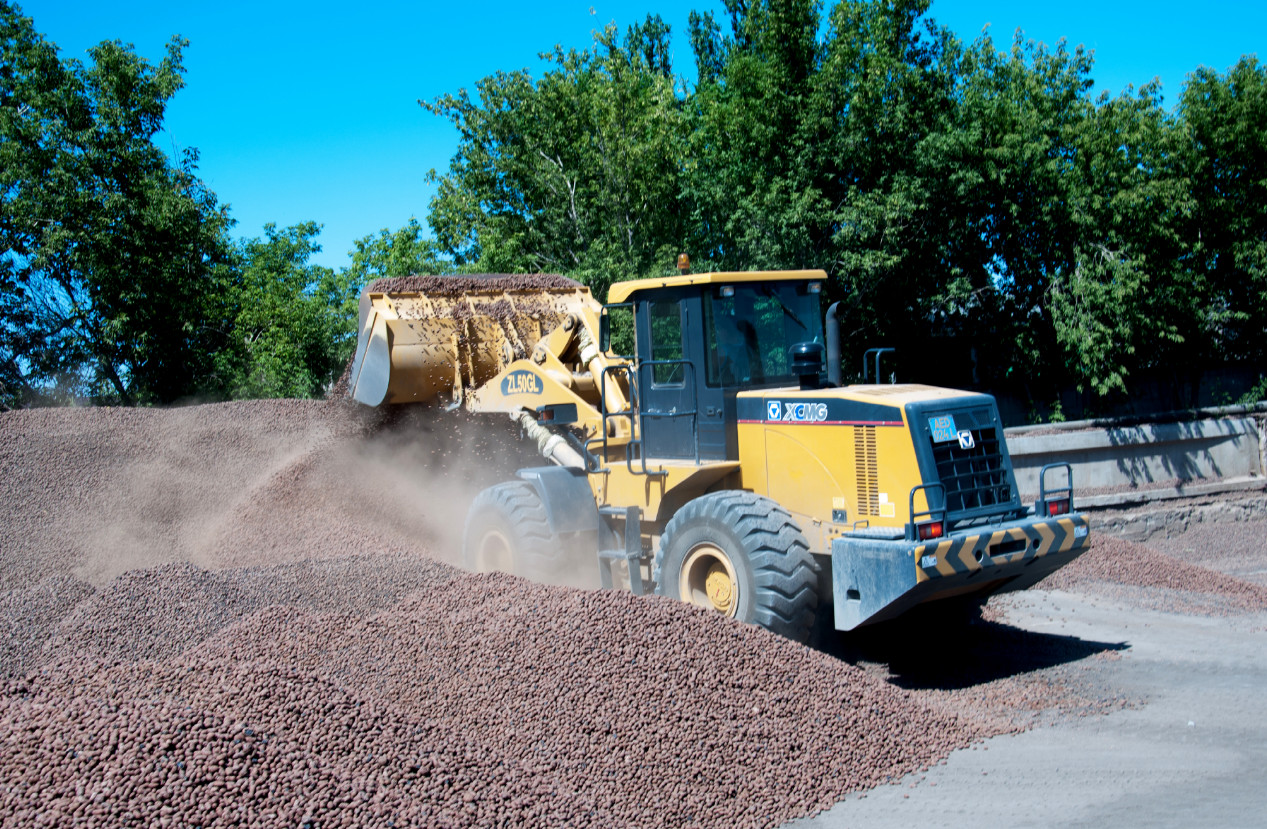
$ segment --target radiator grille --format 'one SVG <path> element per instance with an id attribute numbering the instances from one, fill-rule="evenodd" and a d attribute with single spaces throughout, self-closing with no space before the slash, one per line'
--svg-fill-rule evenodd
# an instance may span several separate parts
<path id="1" fill-rule="evenodd" d="M 872 516 L 879 516 L 878 466 L 875 427 L 871 426 L 854 427 L 854 439 L 857 494 L 857 511 L 859 515 Z"/>
<path id="2" fill-rule="evenodd" d="M 1013 498 L 1000 448 L 998 432 L 995 428 L 970 429 L 974 446 L 965 449 L 959 441 L 931 442 L 939 479 L 945 488 L 947 510 L 951 513 L 969 512 L 1009 504 Z"/>

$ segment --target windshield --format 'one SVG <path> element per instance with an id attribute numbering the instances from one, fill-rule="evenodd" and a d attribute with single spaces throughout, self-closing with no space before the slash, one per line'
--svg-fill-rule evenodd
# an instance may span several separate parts
<path id="1" fill-rule="evenodd" d="M 823 326 L 819 311 L 819 294 L 809 292 L 806 282 L 780 281 L 764 283 L 747 283 L 716 287 L 705 294 L 705 314 L 709 348 L 706 377 L 708 385 L 784 385 L 797 381 L 791 372 L 789 349 L 795 344 L 805 342 L 823 343 Z M 733 296 L 722 296 L 723 291 L 729 292 L 733 287 Z"/>

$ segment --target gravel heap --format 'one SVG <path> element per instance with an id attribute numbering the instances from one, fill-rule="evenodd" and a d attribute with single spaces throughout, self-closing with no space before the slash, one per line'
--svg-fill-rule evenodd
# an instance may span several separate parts
<path id="1" fill-rule="evenodd" d="M 332 824 L 499 825 L 770 826 L 826 807 L 847 793 L 923 767 L 981 734 L 967 721 L 923 706 L 914 696 L 848 665 L 753 627 L 741 626 L 673 601 L 541 586 L 503 575 L 475 576 L 434 564 L 428 584 L 392 609 L 377 614 L 325 613 L 275 605 L 252 613 L 205 639 L 196 625 L 178 625 L 134 635 L 130 646 L 162 659 L 120 660 L 110 602 L 99 602 L 76 619 L 109 657 L 95 660 L 86 652 L 55 654 L 43 671 L 9 682 L 0 698 L 0 738 L 6 770 L 0 782 L 0 812 L 33 825 L 39 814 L 98 825 L 147 822 L 160 815 L 180 824 L 240 819 L 249 825 Z M 218 606 L 222 586 L 207 576 L 170 568 L 156 579 L 172 586 L 199 583 L 207 593 L 193 605 Z M 197 643 L 176 656 L 173 640 Z"/>
<path id="2" fill-rule="evenodd" d="M 670 600 L 549 587 L 502 575 L 473 576 L 442 562 L 455 549 L 470 494 L 523 463 L 485 422 L 366 422 L 363 412 L 336 403 L 270 400 L 163 411 L 92 409 L 0 413 L 0 616 L 8 632 L 0 661 L 0 816 L 16 825 L 63 824 L 356 824 L 473 825 L 502 824 L 768 826 L 829 806 L 843 795 L 918 770 L 991 731 L 976 720 L 924 704 L 918 695 L 825 654 Z"/>
<path id="3" fill-rule="evenodd" d="M 488 422 L 374 414 L 333 402 L 263 401 L 169 410 L 49 410 L 0 413 L 0 618 L 8 635 L 0 649 L 0 822 L 16 825 L 376 825 L 773 826 L 829 806 L 844 795 L 922 769 L 975 739 L 1017 727 L 1010 717 L 985 717 L 961 700 L 983 696 L 992 708 L 1038 710 L 1060 696 L 1042 671 L 1092 654 L 1051 652 L 1051 637 L 980 627 L 963 644 L 975 663 L 954 654 L 940 667 L 918 652 L 884 670 L 867 669 L 674 601 L 540 585 L 503 575 L 472 575 L 450 566 L 470 496 L 528 459 Z M 1103 567 L 1114 542 L 1103 541 L 1073 567 Z M 1163 557 L 1142 568 L 1153 577 L 1171 562 Z"/>
<path id="4" fill-rule="evenodd" d="M 474 291 L 506 291 L 552 289 L 572 289 L 582 287 L 580 283 L 565 277 L 553 274 L 475 274 L 471 275 L 431 276 L 416 275 L 400 277 L 391 277 L 375 280 L 363 290 L 367 293 L 397 293 L 414 292 L 445 295 L 454 295 Z"/>
<path id="5" fill-rule="evenodd" d="M 164 411 L 137 409 L 46 409 L 0 413 L 0 572 L 0 590 L 32 587 L 50 576 L 70 574 L 97 586 L 128 570 L 184 561 L 212 569 L 384 553 L 441 556 L 455 552 L 470 497 L 536 457 L 501 418 L 474 422 L 455 415 L 440 419 L 404 414 L 384 424 L 384 414 L 353 405 L 322 401 L 272 400 L 198 406 Z"/>
<path id="6" fill-rule="evenodd" d="M 98 585 L 126 570 L 174 561 L 192 561 L 216 567 L 234 556 L 252 528 L 242 521 L 258 504 L 273 503 L 279 510 L 272 519 L 287 522 L 276 484 L 291 478 L 291 490 L 302 494 L 305 459 L 348 441 L 365 430 L 354 409 L 315 401 L 251 401 L 163 411 L 121 408 L 24 410 L 0 414 L 0 553 L 0 589 L 27 587 L 53 575 L 73 574 Z M 313 554 L 355 552 L 331 541 Z"/>
<path id="7" fill-rule="evenodd" d="M 1209 597 L 1213 609 L 1254 612 L 1267 610 L 1267 586 L 1250 582 L 1158 552 L 1150 547 L 1121 538 L 1098 535 L 1091 548 L 1076 560 L 1044 579 L 1040 586 L 1047 589 L 1070 589 L 1098 585 L 1112 593 L 1118 587 L 1156 588 L 1170 594 L 1197 594 Z M 1166 595 L 1167 603 L 1172 603 L 1176 596 Z"/>
<path id="8" fill-rule="evenodd" d="M 1124 522 L 1123 534 L 1135 541 L 1141 541 L 1159 551 L 1188 562 L 1213 569 L 1228 575 L 1267 587 L 1267 555 L 1264 551 L 1263 539 L 1267 533 L 1267 493 L 1259 492 L 1237 497 L 1220 498 L 1147 512 L 1135 520 Z"/>
<path id="9" fill-rule="evenodd" d="M 50 576 L 32 587 L 10 589 L 0 593 L 0 679 L 22 674 L 43 662 L 42 650 L 57 629 L 62 619 L 74 610 L 79 602 L 95 593 L 91 586 L 69 575 Z"/>

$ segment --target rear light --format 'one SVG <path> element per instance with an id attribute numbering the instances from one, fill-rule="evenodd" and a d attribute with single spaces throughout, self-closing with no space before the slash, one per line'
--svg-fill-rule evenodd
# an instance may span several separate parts
<path id="1" fill-rule="evenodd" d="M 1049 516 L 1054 516 L 1066 514 L 1070 512 L 1070 500 L 1067 498 L 1063 499 L 1058 499 L 1047 501 L 1047 509 Z"/>
<path id="2" fill-rule="evenodd" d="M 935 521 L 917 525 L 917 532 L 919 540 L 924 541 L 942 537 L 944 534 L 944 525 L 942 521 Z"/>

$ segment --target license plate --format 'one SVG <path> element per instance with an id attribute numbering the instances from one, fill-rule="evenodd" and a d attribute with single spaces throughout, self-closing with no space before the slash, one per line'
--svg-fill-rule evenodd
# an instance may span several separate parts
<path id="1" fill-rule="evenodd" d="M 936 417 L 931 417 L 928 419 L 933 441 L 939 443 L 954 441 L 958 440 L 958 433 L 954 420 L 953 415 L 948 414 Z"/>

